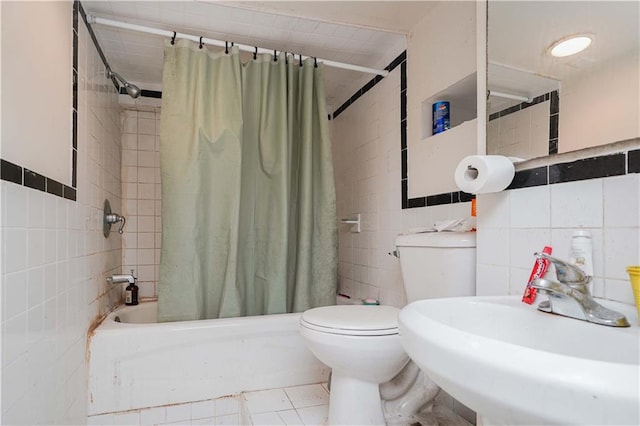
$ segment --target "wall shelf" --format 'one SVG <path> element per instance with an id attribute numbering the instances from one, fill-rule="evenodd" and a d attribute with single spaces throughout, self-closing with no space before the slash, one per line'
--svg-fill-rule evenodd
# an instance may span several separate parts
<path id="1" fill-rule="evenodd" d="M 477 73 L 474 72 L 441 91 L 426 99 L 422 102 L 421 119 L 421 133 L 423 141 L 433 136 L 438 136 L 432 134 L 432 104 L 438 101 L 450 101 L 450 129 L 442 133 L 447 133 L 463 123 L 477 118 Z"/>

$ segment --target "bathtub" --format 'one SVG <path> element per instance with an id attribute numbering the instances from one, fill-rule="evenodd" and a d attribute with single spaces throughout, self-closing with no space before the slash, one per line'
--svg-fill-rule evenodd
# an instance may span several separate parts
<path id="1" fill-rule="evenodd" d="M 93 415 L 212 399 L 241 392 L 285 387 L 324 382 L 327 378 L 329 369 L 317 360 L 307 348 L 298 330 L 299 314 L 284 314 L 224 319 L 162 323 L 156 323 L 157 302 L 146 302 L 136 306 L 119 308 L 110 314 L 91 334 L 88 348 L 89 366 L 89 400 L 88 414 Z"/>

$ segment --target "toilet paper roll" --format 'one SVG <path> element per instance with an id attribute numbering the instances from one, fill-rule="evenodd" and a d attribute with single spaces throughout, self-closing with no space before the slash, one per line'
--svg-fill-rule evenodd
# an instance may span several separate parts
<path id="1" fill-rule="evenodd" d="M 464 158 L 458 165 L 455 171 L 455 181 L 459 189 L 464 192 L 473 194 L 477 194 L 497 192 L 504 190 L 511 182 L 515 174 L 515 169 L 511 160 L 506 157 L 497 155 L 489 155 L 485 156 L 473 155 Z"/>

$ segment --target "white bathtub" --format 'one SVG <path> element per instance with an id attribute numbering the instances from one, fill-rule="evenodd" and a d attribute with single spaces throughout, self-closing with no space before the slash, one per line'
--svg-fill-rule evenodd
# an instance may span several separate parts
<path id="1" fill-rule="evenodd" d="M 299 314 L 286 314 L 211 320 L 156 323 L 156 302 L 146 302 L 134 307 L 123 307 L 110 314 L 94 332 L 89 341 L 89 415 L 212 399 L 241 392 L 301 385 L 326 381 L 329 370 L 308 351 L 298 330 Z"/>

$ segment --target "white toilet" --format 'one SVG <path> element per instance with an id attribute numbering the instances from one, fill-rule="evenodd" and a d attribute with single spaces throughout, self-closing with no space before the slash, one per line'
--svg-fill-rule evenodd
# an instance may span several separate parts
<path id="1" fill-rule="evenodd" d="M 329 425 L 384 425 L 385 421 L 379 389 L 379 385 L 390 381 L 402 370 L 409 360 L 400 343 L 397 325 L 398 308 L 387 306 L 339 305 L 311 309 L 301 314 L 300 331 L 308 347 L 317 358 L 332 369 L 329 417 Z M 475 278 L 476 234 L 472 232 L 461 233 L 441 232 L 413 234 L 400 236 L 396 239 L 406 296 L 409 303 L 417 300 L 440 297 L 470 296 L 475 294 Z"/>

